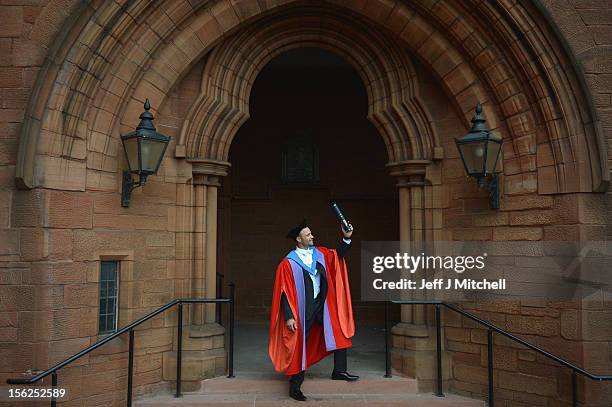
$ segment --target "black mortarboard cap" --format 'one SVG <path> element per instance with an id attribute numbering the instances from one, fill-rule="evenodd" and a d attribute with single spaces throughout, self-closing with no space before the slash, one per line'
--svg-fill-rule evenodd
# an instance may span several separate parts
<path id="1" fill-rule="evenodd" d="M 289 231 L 286 236 L 288 238 L 294 240 L 298 237 L 299 233 L 305 228 L 308 227 L 306 220 L 307 219 L 303 219 L 301 223 L 295 227 L 290 230 Z"/>

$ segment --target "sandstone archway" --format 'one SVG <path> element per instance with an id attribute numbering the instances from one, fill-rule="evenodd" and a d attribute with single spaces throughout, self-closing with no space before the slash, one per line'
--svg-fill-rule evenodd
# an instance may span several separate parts
<path id="1" fill-rule="evenodd" d="M 292 8 L 258 20 L 217 46 L 208 58 L 203 80 L 201 93 L 184 122 L 177 148 L 177 156 L 184 156 L 190 159 L 208 159 L 227 161 L 230 144 L 237 130 L 249 117 L 249 97 L 251 88 L 259 72 L 272 58 L 285 51 L 300 47 L 320 47 L 336 53 L 345 58 L 359 73 L 366 88 L 369 102 L 368 118 L 378 129 L 386 144 L 389 162 L 393 163 L 407 160 L 429 160 L 441 157 L 442 151 L 431 124 L 431 120 L 419 97 L 414 68 L 398 43 L 376 31 L 364 31 L 363 26 L 368 22 L 345 16 L 336 8 L 317 10 L 308 7 L 298 9 Z"/>
<path id="2" fill-rule="evenodd" d="M 434 4 L 423 2 L 378 1 L 368 2 L 349 1 L 340 3 L 322 2 L 311 6 L 346 10 L 368 19 L 410 50 L 436 73 L 468 123 L 476 100 L 483 102 L 490 126 L 512 141 L 505 149 L 506 188 L 544 193 L 606 191 L 609 179 L 604 139 L 587 91 L 576 72 L 568 49 L 541 12 L 533 6 L 519 3 L 506 7 L 493 3 L 440 1 Z M 220 1 L 199 3 L 173 2 L 116 4 L 104 2 L 81 11 L 62 46 L 57 49 L 42 70 L 23 126 L 16 177 L 19 185 L 28 188 L 40 186 L 59 189 L 83 190 L 89 187 L 111 189 L 117 165 L 118 133 L 133 127 L 144 97 L 150 97 L 154 106 L 159 106 L 172 87 L 188 68 L 234 30 L 248 22 L 292 7 L 292 2 Z"/>

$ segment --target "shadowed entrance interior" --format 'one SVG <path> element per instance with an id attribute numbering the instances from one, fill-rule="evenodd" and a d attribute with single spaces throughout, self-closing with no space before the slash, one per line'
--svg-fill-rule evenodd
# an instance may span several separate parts
<path id="1" fill-rule="evenodd" d="M 349 353 L 349 368 L 384 372 L 384 337 L 382 329 L 383 309 L 381 304 L 360 302 L 360 241 L 365 240 L 394 240 L 398 238 L 397 195 L 394 179 L 386 173 L 385 166 L 387 160 L 384 144 L 377 131 L 367 119 L 367 97 L 360 78 L 350 65 L 331 52 L 315 48 L 300 48 L 282 54 L 273 60 L 262 70 L 253 87 L 250 100 L 251 117 L 238 132 L 230 151 L 231 170 L 229 176 L 224 178 L 220 197 L 219 268 L 225 275 L 225 281 L 235 281 L 237 285 L 237 371 L 256 371 L 274 373 L 267 355 L 269 314 L 276 265 L 295 245 L 284 237 L 288 230 L 304 218 L 308 220 L 315 236 L 315 245 L 335 247 L 341 239 L 339 225 L 329 205 L 332 200 L 337 200 L 355 227 L 352 246 L 346 257 L 349 273 L 357 330 L 354 347 Z M 327 375 L 331 370 L 332 359 L 328 358 L 312 370 L 313 374 Z"/>
<path id="2" fill-rule="evenodd" d="M 282 54 L 267 65 L 256 79 L 250 98 L 251 118 L 242 127 L 233 141 L 230 153 L 231 170 L 229 176 L 224 178 L 220 199 L 220 243 L 219 266 L 227 281 L 235 281 L 237 285 L 237 319 L 247 321 L 268 321 L 276 265 L 295 245 L 285 237 L 288 230 L 305 218 L 309 221 L 317 245 L 335 247 L 341 239 L 340 227 L 330 207 L 330 202 L 336 199 L 356 228 L 352 246 L 346 257 L 349 271 L 356 321 L 382 319 L 381 304 L 360 303 L 360 241 L 365 240 L 396 240 L 398 236 L 397 211 L 397 194 L 393 179 L 385 172 L 386 156 L 383 141 L 366 117 L 367 101 L 364 87 L 357 73 L 339 57 L 327 51 L 314 48 L 300 48 Z"/>

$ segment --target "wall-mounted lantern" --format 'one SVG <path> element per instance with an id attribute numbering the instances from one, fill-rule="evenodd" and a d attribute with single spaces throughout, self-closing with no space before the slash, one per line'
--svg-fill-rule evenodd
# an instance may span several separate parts
<path id="1" fill-rule="evenodd" d="M 496 172 L 496 168 L 501 152 L 501 148 L 503 141 L 501 137 L 492 133 L 486 128 L 485 121 L 486 121 L 482 115 L 482 107 L 479 102 L 475 109 L 475 115 L 472 121 L 473 125 L 469 133 L 455 140 L 458 149 L 466 171 L 468 175 L 477 178 L 480 187 L 484 187 L 488 188 L 490 195 L 490 205 L 492 209 L 499 209 L 499 193 L 498 176 Z"/>
<path id="2" fill-rule="evenodd" d="M 149 175 L 156 174 L 162 161 L 166 149 L 171 138 L 157 132 L 153 124 L 154 117 L 149 111 L 151 106 L 148 98 L 143 105 L 145 110 L 140 116 L 140 123 L 135 130 L 121 137 L 129 168 L 129 170 L 123 172 L 123 177 L 121 203 L 122 207 L 129 207 L 131 194 L 132 190 L 145 184 L 146 179 Z M 132 174 L 138 175 L 138 182 L 133 181 Z"/>

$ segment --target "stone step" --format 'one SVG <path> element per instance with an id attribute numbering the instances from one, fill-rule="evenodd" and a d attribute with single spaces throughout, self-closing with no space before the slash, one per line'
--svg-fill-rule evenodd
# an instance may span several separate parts
<path id="1" fill-rule="evenodd" d="M 381 407 L 385 406 L 432 407 L 454 406 L 461 407 L 485 407 L 485 402 L 452 395 L 439 398 L 430 393 L 417 393 L 417 380 L 398 376 L 384 378 L 379 372 L 361 374 L 360 380 L 356 382 L 335 381 L 317 374 L 307 373 L 302 389 L 307 396 L 309 402 L 315 402 L 317 406 L 348 406 L 357 405 Z M 202 381 L 200 389 L 195 392 L 185 392 L 181 398 L 174 398 L 172 394 L 145 397 L 135 402 L 134 406 L 145 407 L 190 407 L 211 405 L 230 406 L 284 406 L 295 405 L 296 402 L 288 397 L 288 382 L 282 375 L 242 372 L 233 379 L 219 377 Z"/>
<path id="2" fill-rule="evenodd" d="M 379 373 L 361 373 L 358 381 L 350 382 L 331 380 L 329 376 L 316 375 L 308 373 L 302 386 L 303 393 L 314 394 L 349 394 L 358 395 L 377 394 L 394 395 L 415 394 L 417 390 L 417 380 L 398 376 L 390 378 L 385 378 Z M 284 395 L 288 390 L 288 379 L 281 375 L 249 374 L 241 373 L 234 378 L 219 377 L 202 381 L 199 393 L 204 394 L 255 394 Z"/>
<path id="3" fill-rule="evenodd" d="M 449 395 L 439 398 L 431 394 L 387 395 L 321 394 L 311 395 L 307 394 L 309 404 L 323 407 L 361 406 L 374 407 L 485 407 L 484 401 L 470 399 L 453 395 Z M 241 407 L 266 406 L 271 407 L 294 406 L 299 405 L 299 402 L 293 400 L 286 395 L 274 395 L 242 394 L 220 395 L 187 394 L 178 399 L 168 395 L 155 397 L 135 402 L 134 406 L 145 407 L 181 407 L 212 406 Z"/>

